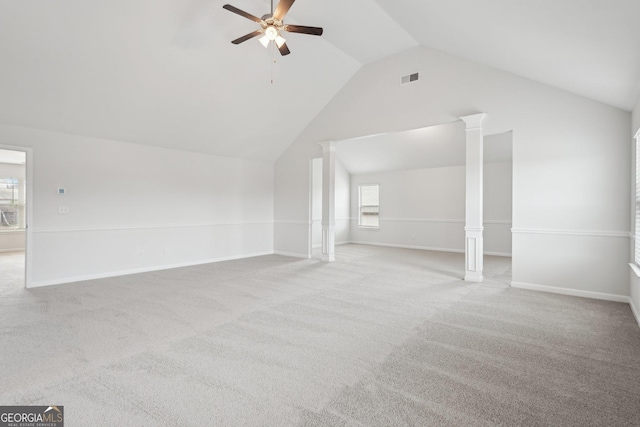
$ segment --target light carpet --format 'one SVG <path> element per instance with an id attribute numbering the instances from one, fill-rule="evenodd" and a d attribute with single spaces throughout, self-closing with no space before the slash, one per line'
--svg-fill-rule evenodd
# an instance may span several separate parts
<path id="1" fill-rule="evenodd" d="M 336 263 L 294 259 L 276 255 L 29 290 L 5 288 L 0 301 L 0 405 L 64 405 L 67 426 L 404 426 L 621 426 L 640 425 L 640 332 L 628 305 L 509 288 L 510 259 L 485 257 L 486 282 L 479 284 L 461 281 L 465 255 L 356 245 L 338 246 Z"/>

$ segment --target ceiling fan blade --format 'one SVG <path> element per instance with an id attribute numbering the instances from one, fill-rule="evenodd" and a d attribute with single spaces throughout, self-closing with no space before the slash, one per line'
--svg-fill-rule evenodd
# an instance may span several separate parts
<path id="1" fill-rule="evenodd" d="M 277 20 L 282 20 L 287 13 L 291 7 L 295 0 L 280 0 L 277 7 L 273 14 L 273 17 Z"/>
<path id="2" fill-rule="evenodd" d="M 284 43 L 279 47 L 278 48 L 279 50 L 281 55 L 284 56 L 288 55 L 291 53 L 286 43 Z"/>
<path id="3" fill-rule="evenodd" d="M 227 4 L 226 4 L 222 7 L 225 9 L 232 12 L 244 17 L 258 23 L 262 23 L 261 19 L 255 16 L 241 10 L 231 5 Z"/>
<path id="4" fill-rule="evenodd" d="M 261 30 L 257 30 L 253 32 L 252 32 L 232 41 L 233 44 L 239 44 L 244 42 L 252 38 L 262 34 L 264 32 Z"/>
<path id="5" fill-rule="evenodd" d="M 284 30 L 288 32 L 306 34 L 320 36 L 323 34 L 323 28 L 318 27 L 314 27 L 294 25 L 285 25 Z"/>

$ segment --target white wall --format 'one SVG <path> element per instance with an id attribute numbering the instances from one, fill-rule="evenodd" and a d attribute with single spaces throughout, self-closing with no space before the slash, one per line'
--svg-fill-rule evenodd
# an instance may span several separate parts
<path id="1" fill-rule="evenodd" d="M 357 195 L 359 184 L 380 184 L 380 229 L 358 228 L 357 214 L 358 208 L 358 198 L 353 196 L 351 207 L 356 217 L 351 220 L 351 242 L 458 252 L 464 252 L 465 194 L 465 166 L 452 166 L 450 167 L 417 169 L 360 175 L 352 175 L 352 194 Z M 511 163 L 492 163 L 485 165 L 485 251 L 489 254 L 511 255 Z"/>
<path id="2" fill-rule="evenodd" d="M 0 144 L 33 148 L 33 237 L 32 285 L 37 286 L 76 280 L 270 253 L 273 248 L 273 165 L 268 163 L 214 156 L 4 125 L 0 125 Z M 58 214 L 60 205 L 69 207 L 69 214 Z M 58 187 L 66 188 L 67 194 L 62 196 L 55 194 Z"/>
<path id="3" fill-rule="evenodd" d="M 312 227 L 312 248 L 322 248 L 322 192 L 323 158 L 317 158 L 312 160 L 312 173 L 311 171 L 312 179 L 312 211 L 311 215 Z"/>
<path id="4" fill-rule="evenodd" d="M 0 253 L 9 252 L 23 251 L 25 247 L 25 233 L 23 229 L 21 230 L 0 230 Z M 0 163 L 0 178 L 7 178 L 11 177 L 17 179 L 22 183 L 24 183 L 26 176 L 25 166 L 23 165 L 4 163 Z"/>
<path id="5" fill-rule="evenodd" d="M 364 66 L 324 109 L 275 164 L 275 215 L 281 226 L 275 229 L 275 247 L 293 250 L 307 245 L 308 231 L 298 232 L 295 222 L 308 217 L 308 159 L 320 156 L 318 142 L 428 126 L 456 121 L 460 116 L 481 112 L 489 114 L 484 123 L 484 134 L 497 134 L 513 130 L 513 284 L 603 298 L 625 300 L 629 292 L 629 205 L 630 177 L 629 147 L 631 115 L 627 112 L 507 73 L 421 46 Z M 420 71 L 420 81 L 400 86 L 400 77 L 414 71 Z"/>
<path id="6" fill-rule="evenodd" d="M 335 173 L 335 218 L 336 222 L 335 229 L 335 244 L 341 244 L 349 242 L 350 238 L 350 212 L 351 177 L 341 161 L 336 158 Z"/>
<path id="7" fill-rule="evenodd" d="M 484 247 L 485 253 L 497 255 L 512 255 L 512 235 L 511 230 L 512 226 L 513 184 L 513 162 L 507 162 L 485 163 L 483 167 L 483 191 Z"/>
<path id="8" fill-rule="evenodd" d="M 638 277 L 640 270 L 636 273 L 634 269 L 630 274 L 630 294 L 631 306 L 639 326 L 640 324 L 640 277 Z M 635 136 L 640 130 L 640 98 L 632 114 L 633 120 L 632 135 Z M 633 212 L 635 201 L 635 171 L 633 171 L 632 175 L 631 184 L 634 191 L 631 191 L 630 200 L 632 210 Z M 636 153 L 635 152 L 635 139 L 631 145 L 631 154 L 632 164 L 635 164 Z M 630 262 L 635 264 L 634 255 L 634 251 L 633 247 L 635 242 L 632 240 L 630 247 Z M 631 220 L 632 233 L 635 231 L 634 217 L 632 213 Z M 635 238 L 639 238 L 637 235 Z"/>

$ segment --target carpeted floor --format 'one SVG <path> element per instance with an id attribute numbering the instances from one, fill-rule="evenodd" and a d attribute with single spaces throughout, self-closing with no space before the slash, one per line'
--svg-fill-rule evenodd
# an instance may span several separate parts
<path id="1" fill-rule="evenodd" d="M 628 305 L 509 288 L 510 260 L 491 256 L 485 259 L 486 282 L 477 284 L 461 281 L 464 255 L 354 245 L 338 246 L 336 263 L 270 256 L 30 290 L 5 289 L 0 300 L 0 405 L 64 405 L 67 426 L 264 426 L 448 426 L 640 426 L 640 332 Z"/>
<path id="2" fill-rule="evenodd" d="M 0 253 L 0 297 L 6 292 L 12 292 L 18 289 L 24 288 L 25 284 L 25 278 L 24 274 L 25 266 L 25 256 L 24 252 L 10 252 L 8 253 Z"/>

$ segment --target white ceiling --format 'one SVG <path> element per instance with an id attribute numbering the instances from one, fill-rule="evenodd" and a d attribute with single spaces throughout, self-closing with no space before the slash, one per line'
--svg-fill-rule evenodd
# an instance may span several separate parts
<path id="1" fill-rule="evenodd" d="M 640 0 L 444 0 L 376 0 L 386 11 L 422 45 L 438 49 L 630 111 L 640 95 Z"/>
<path id="2" fill-rule="evenodd" d="M 296 0 L 285 22 L 324 27 L 323 37 L 287 34 L 291 55 L 278 59 L 272 70 L 276 83 L 270 84 L 272 69 L 270 53 L 253 39 L 236 47 L 230 41 L 255 29 L 256 24 L 221 8 L 227 2 L 259 17 L 270 9 L 268 0 L 32 0 L 26 1 L 0 0 L 0 122 L 78 134 L 229 156 L 274 160 L 283 152 L 362 65 L 419 45 L 439 49 L 628 110 L 634 106 L 640 91 L 640 0 L 539 0 L 528 2 L 508 0 L 349 0 Z"/>
<path id="3" fill-rule="evenodd" d="M 465 124 L 460 121 L 452 123 L 399 132 L 393 132 L 345 140 L 336 142 L 336 154 L 349 173 L 358 175 L 403 170 L 457 166 L 466 165 L 466 145 Z M 488 163 L 512 161 L 512 132 L 500 134 L 484 136 L 484 162 Z"/>

